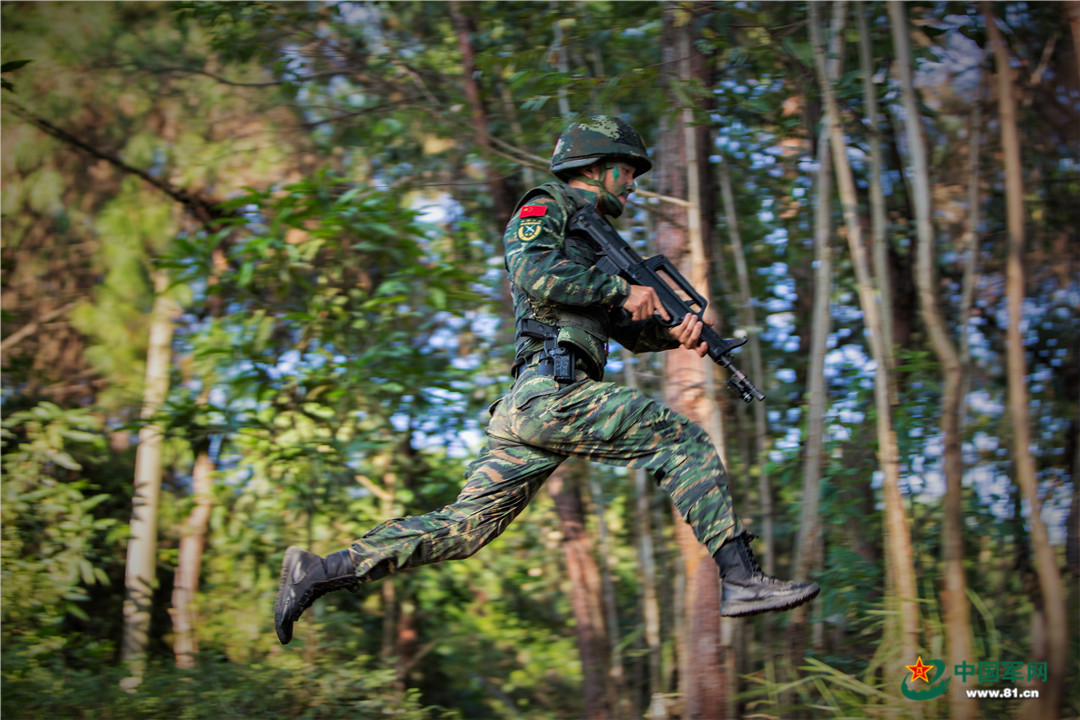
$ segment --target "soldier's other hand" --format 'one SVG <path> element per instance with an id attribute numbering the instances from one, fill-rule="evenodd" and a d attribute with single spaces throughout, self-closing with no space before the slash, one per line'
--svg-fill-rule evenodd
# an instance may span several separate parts
<path id="1" fill-rule="evenodd" d="M 670 328 L 670 333 L 679 342 L 680 346 L 696 352 L 700 357 L 704 357 L 708 351 L 708 344 L 699 341 L 704 324 L 700 318 L 692 313 L 688 313 L 679 325 Z"/>
<path id="2" fill-rule="evenodd" d="M 636 285 L 630 285 L 630 294 L 624 302 L 622 307 L 631 315 L 632 320 L 637 321 L 646 320 L 657 313 L 665 321 L 670 320 L 670 315 L 660 302 L 657 294 L 651 287 Z"/>

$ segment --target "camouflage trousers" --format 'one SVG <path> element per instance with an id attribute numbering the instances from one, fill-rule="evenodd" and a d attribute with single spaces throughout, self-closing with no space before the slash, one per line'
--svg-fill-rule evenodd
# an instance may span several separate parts
<path id="1" fill-rule="evenodd" d="M 536 374 L 535 365 L 522 370 L 511 390 L 493 406 L 486 449 L 468 466 L 464 488 L 454 503 L 423 515 L 391 519 L 377 526 L 351 545 L 358 579 L 362 582 L 374 581 L 394 572 L 426 564 L 469 557 L 500 535 L 528 504 L 555 469 L 569 456 L 649 471 L 663 487 L 700 542 L 714 555 L 725 541 L 742 530 L 733 510 L 724 468 L 708 435 L 690 420 L 636 391 L 610 383 L 591 380 L 579 371 L 576 381 L 562 387 L 551 378 Z"/>

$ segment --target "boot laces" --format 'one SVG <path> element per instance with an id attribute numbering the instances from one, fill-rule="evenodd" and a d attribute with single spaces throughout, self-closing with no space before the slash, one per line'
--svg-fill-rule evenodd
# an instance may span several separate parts
<path id="1" fill-rule="evenodd" d="M 742 553 L 749 566 L 752 575 L 760 575 L 767 577 L 763 572 L 750 545 L 751 542 L 759 537 L 751 533 L 746 533 L 743 538 L 741 545 Z"/>
<path id="2" fill-rule="evenodd" d="M 756 559 L 755 555 L 750 545 L 751 541 L 757 539 L 757 535 L 747 532 L 743 537 L 741 548 L 742 554 L 749 567 L 749 575 L 760 582 L 786 584 L 784 581 L 765 573 Z"/>

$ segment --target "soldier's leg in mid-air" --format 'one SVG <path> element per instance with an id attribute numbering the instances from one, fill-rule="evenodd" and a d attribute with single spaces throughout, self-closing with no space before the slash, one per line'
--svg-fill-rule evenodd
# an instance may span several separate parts
<path id="1" fill-rule="evenodd" d="M 394 572 L 436 562 L 463 559 L 471 556 L 503 532 L 528 504 L 545 481 L 566 457 L 532 447 L 517 445 L 486 448 L 466 472 L 467 481 L 454 503 L 424 515 L 392 519 L 377 526 L 351 545 L 359 582 L 374 581 Z"/>
<path id="2" fill-rule="evenodd" d="M 645 469 L 653 474 L 702 544 L 712 553 L 717 552 L 726 540 L 742 532 L 728 489 L 726 471 L 709 437 L 699 426 L 640 392 L 611 383 L 586 381 L 534 400 L 529 413 L 511 417 L 510 430 L 517 441 L 541 447 L 563 455 L 572 455 L 603 463 Z M 546 418 L 547 422 L 539 424 L 531 421 L 532 416 Z"/>
<path id="3" fill-rule="evenodd" d="M 324 557 L 290 546 L 284 558 L 279 590 L 275 605 L 275 627 L 280 641 L 285 645 L 291 640 L 293 624 L 316 599 L 333 590 L 354 588 L 358 583 L 375 581 L 392 573 L 426 564 L 469 557 L 500 534 L 525 507 L 565 456 L 531 447 L 503 443 L 496 447 L 487 447 L 466 471 L 466 483 L 455 503 L 423 515 L 392 519 L 380 524 L 354 542 L 350 548 Z"/>
<path id="4" fill-rule="evenodd" d="M 735 514 L 724 467 L 707 433 L 691 421 L 634 390 L 607 383 L 587 381 L 542 399 L 535 413 L 551 419 L 539 427 L 521 427 L 521 439 L 557 452 L 612 464 L 643 468 L 652 473 L 698 538 L 714 558 L 724 579 L 720 612 L 726 616 L 739 616 L 792 608 L 815 597 L 820 590 L 816 583 L 787 582 L 762 573 L 749 546 L 751 536 L 743 530 Z"/>

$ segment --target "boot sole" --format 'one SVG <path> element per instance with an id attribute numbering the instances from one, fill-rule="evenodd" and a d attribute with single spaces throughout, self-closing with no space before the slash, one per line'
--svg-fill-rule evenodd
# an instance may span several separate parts
<path id="1" fill-rule="evenodd" d="M 294 621 L 284 613 L 284 607 L 290 584 L 289 580 L 290 556 L 294 556 L 302 550 L 295 546 L 290 546 L 287 550 L 283 560 L 278 593 L 275 601 L 274 612 L 275 630 L 282 645 L 288 644 L 292 638 L 292 626 Z"/>
<path id="2" fill-rule="evenodd" d="M 782 599 L 774 598 L 748 602 L 741 602 L 734 608 L 726 609 L 721 605 L 720 615 L 724 617 L 745 617 L 772 611 L 778 612 L 788 610 L 803 604 L 815 598 L 820 593 L 820 587 L 815 585 L 805 593 Z"/>

